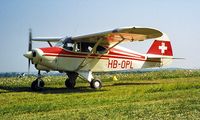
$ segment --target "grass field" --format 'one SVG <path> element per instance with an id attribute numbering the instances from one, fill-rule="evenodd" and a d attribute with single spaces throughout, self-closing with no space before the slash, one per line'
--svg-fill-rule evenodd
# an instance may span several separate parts
<path id="1" fill-rule="evenodd" d="M 178 70 L 176 71 L 163 71 L 140 73 L 116 74 L 109 75 L 111 74 L 96 75 L 97 77 L 102 78 L 103 84 L 103 88 L 99 90 L 94 90 L 90 88 L 88 83 L 79 79 L 77 81 L 76 89 L 72 90 L 66 89 L 64 85 L 65 76 L 49 77 L 44 77 L 45 85 L 45 89 L 41 92 L 34 92 L 29 89 L 30 85 L 34 78 L 35 77 L 27 78 L 28 77 L 20 78 L 0 78 L 0 119 L 17 119 L 21 120 L 34 119 L 57 119 L 55 120 L 65 119 L 69 120 L 74 119 L 82 119 L 80 120 L 91 119 L 99 120 L 106 119 L 146 119 L 150 120 L 163 119 L 189 119 L 194 120 L 200 119 L 200 70 Z M 119 81 L 112 81 L 112 76 L 116 76 Z"/>

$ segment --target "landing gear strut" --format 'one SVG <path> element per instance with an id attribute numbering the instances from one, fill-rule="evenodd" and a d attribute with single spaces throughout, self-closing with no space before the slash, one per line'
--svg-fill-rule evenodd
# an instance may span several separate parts
<path id="1" fill-rule="evenodd" d="M 73 89 L 74 88 L 76 84 L 76 80 L 78 76 L 78 73 L 74 72 L 67 72 L 68 77 L 65 82 L 65 86 L 70 89 Z"/>
<path id="2" fill-rule="evenodd" d="M 92 75 L 92 72 L 88 71 L 90 72 L 77 72 L 79 73 L 75 72 L 67 72 L 68 77 L 65 82 L 65 86 L 70 89 L 73 89 L 74 88 L 76 84 L 76 80 L 78 76 L 85 80 L 86 80 L 90 83 L 90 87 L 94 89 L 100 89 L 102 86 L 102 82 L 98 79 L 94 79 Z"/>
<path id="3" fill-rule="evenodd" d="M 94 79 L 94 78 L 91 71 L 80 71 L 78 72 L 81 78 L 88 81 L 90 83 L 90 87 L 94 89 L 100 89 L 102 87 L 102 83 L 101 80 L 97 79 Z"/>
<path id="4" fill-rule="evenodd" d="M 36 80 L 33 81 L 31 85 L 31 89 L 34 91 L 41 91 L 43 88 L 45 84 L 43 80 L 41 78 L 40 69 L 38 72 L 38 76 Z"/>

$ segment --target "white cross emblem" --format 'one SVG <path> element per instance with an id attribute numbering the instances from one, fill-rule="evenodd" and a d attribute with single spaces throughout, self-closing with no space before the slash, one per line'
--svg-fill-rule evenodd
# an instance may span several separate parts
<path id="1" fill-rule="evenodd" d="M 166 53 L 165 52 L 166 49 L 167 51 L 167 46 L 165 46 L 165 42 L 164 44 L 163 41 L 161 46 L 159 46 L 159 50 L 160 49 L 162 54 Z"/>

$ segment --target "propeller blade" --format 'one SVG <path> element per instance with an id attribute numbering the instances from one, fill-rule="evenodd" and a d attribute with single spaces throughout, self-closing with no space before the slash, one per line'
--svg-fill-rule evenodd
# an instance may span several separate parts
<path id="1" fill-rule="evenodd" d="M 32 49 L 32 31 L 33 30 L 29 29 L 29 40 L 28 51 L 31 51 Z"/>
<path id="2" fill-rule="evenodd" d="M 29 29 L 29 40 L 28 47 L 28 51 L 32 51 L 32 31 L 33 30 Z M 30 73 L 30 65 L 31 59 L 28 59 L 28 77 Z"/>
<path id="3" fill-rule="evenodd" d="M 28 77 L 30 73 L 30 64 L 31 60 L 29 58 L 28 61 Z"/>

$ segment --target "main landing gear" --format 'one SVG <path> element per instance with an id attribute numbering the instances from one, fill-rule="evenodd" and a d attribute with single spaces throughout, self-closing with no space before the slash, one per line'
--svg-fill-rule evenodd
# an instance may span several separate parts
<path id="1" fill-rule="evenodd" d="M 80 73 L 74 72 L 67 72 L 67 75 L 68 77 L 65 82 L 65 86 L 70 89 L 73 89 L 74 88 L 76 84 L 76 80 L 79 75 L 82 79 L 89 81 L 88 82 L 90 83 L 90 87 L 94 89 L 100 89 L 102 86 L 102 82 L 98 79 L 94 79 L 91 73 L 92 72 L 78 72 Z"/>
<path id="2" fill-rule="evenodd" d="M 83 72 L 67 72 L 67 75 L 68 77 L 65 82 L 65 86 L 70 89 L 73 89 L 74 88 L 76 84 L 76 80 L 78 76 L 83 79 L 88 81 L 90 83 L 90 87 L 94 89 L 100 89 L 102 87 L 102 83 L 101 80 L 97 79 L 94 79 L 92 75 L 92 72 L 88 71 L 90 72 L 86 71 L 81 71 Z M 33 81 L 31 85 L 31 89 L 34 91 L 39 91 L 43 90 L 45 84 L 40 73 L 40 69 L 38 72 L 38 78 L 37 76 L 36 80 Z"/>
<path id="3" fill-rule="evenodd" d="M 74 88 L 76 84 L 76 80 L 78 76 L 78 73 L 74 72 L 68 72 L 67 75 L 68 77 L 65 82 L 65 86 L 70 89 L 73 89 Z"/>
<path id="4" fill-rule="evenodd" d="M 31 89 L 34 91 L 41 91 L 43 88 L 45 84 L 43 80 L 41 78 L 40 69 L 38 72 L 38 76 L 36 80 L 33 81 L 31 85 Z"/>

